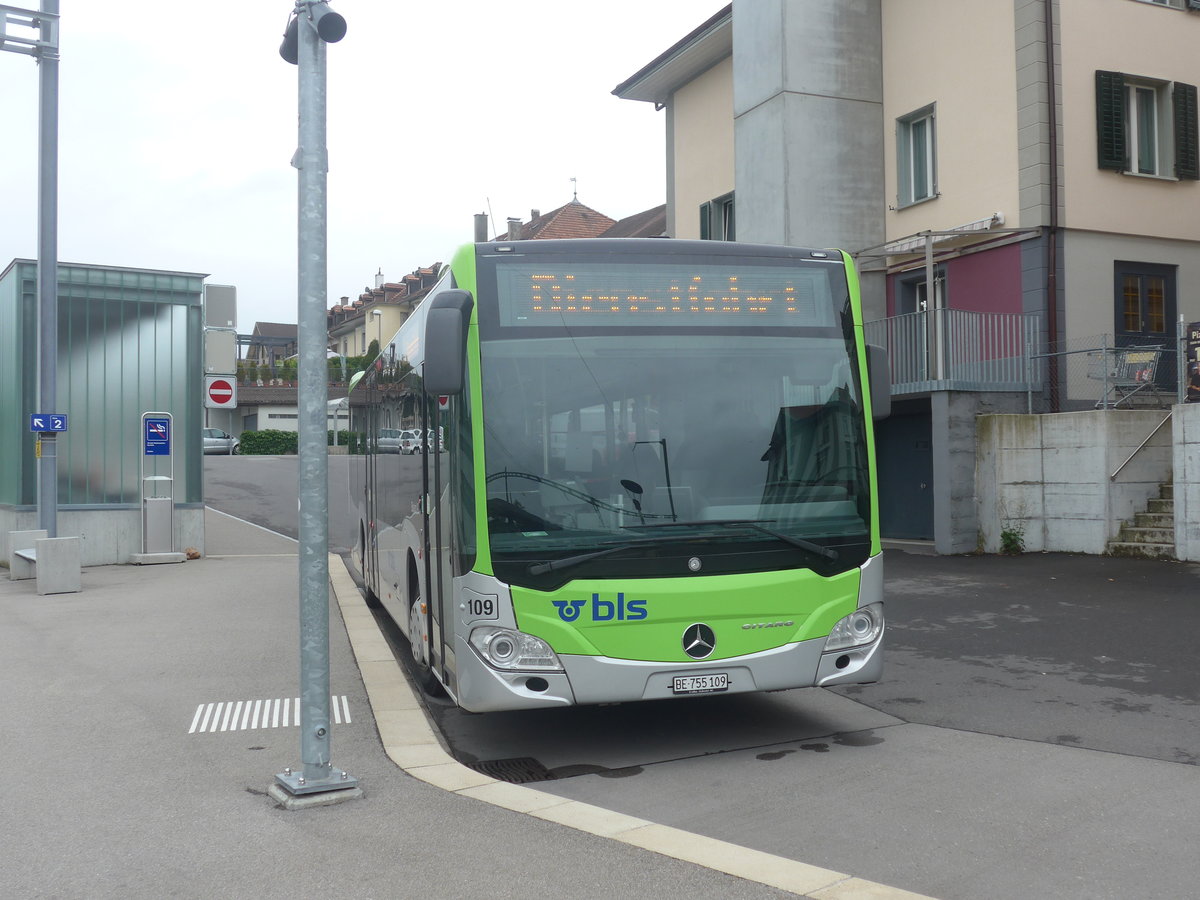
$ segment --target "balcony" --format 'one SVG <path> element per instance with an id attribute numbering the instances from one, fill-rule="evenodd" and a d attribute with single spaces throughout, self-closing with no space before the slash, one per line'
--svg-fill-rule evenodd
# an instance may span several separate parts
<path id="1" fill-rule="evenodd" d="M 864 330 L 867 342 L 887 348 L 893 396 L 941 391 L 1026 391 L 1040 386 L 1030 383 L 1028 354 L 1037 351 L 1039 336 L 1039 320 L 1037 315 L 988 313 L 954 309 L 938 309 L 892 317 L 865 323 Z"/>

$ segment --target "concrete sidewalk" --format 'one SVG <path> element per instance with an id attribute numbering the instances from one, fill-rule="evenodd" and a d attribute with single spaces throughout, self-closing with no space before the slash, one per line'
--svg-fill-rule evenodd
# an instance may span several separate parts
<path id="1" fill-rule="evenodd" d="M 31 582 L 0 582 L 0 653 L 6 690 L 0 694 L 7 765 L 0 828 L 8 861 L 4 894 L 26 897 L 538 897 L 764 898 L 795 894 L 710 867 L 733 848 L 557 797 L 545 801 L 474 773 L 443 756 L 394 661 L 379 648 L 378 633 L 343 571 L 330 565 L 340 590 L 331 605 L 331 686 L 342 721 L 333 727 L 332 762 L 359 779 L 364 799 L 298 812 L 280 809 L 265 795 L 275 773 L 301 762 L 293 699 L 299 691 L 296 542 L 209 509 L 205 517 L 208 558 L 176 565 L 84 568 L 81 593 L 39 597 Z M 749 850 L 731 869 L 825 899 L 915 896 Z M 640 848 L 672 845 L 704 866 Z M 414 778 L 389 757 L 389 752 L 408 766 Z"/>

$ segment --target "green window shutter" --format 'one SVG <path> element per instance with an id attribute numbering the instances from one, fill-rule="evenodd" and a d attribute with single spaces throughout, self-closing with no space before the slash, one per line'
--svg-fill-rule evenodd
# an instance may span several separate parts
<path id="1" fill-rule="evenodd" d="M 1096 80 L 1096 107 L 1098 168 L 1122 171 L 1127 169 L 1124 102 L 1124 78 L 1122 73 L 1097 70 L 1095 74 Z"/>
<path id="2" fill-rule="evenodd" d="M 703 202 L 700 207 L 700 240 L 707 240 L 711 239 L 711 228 L 712 206 L 712 202 Z"/>
<path id="3" fill-rule="evenodd" d="M 1198 132 L 1197 87 L 1182 83 L 1174 83 L 1172 95 L 1175 142 L 1176 176 L 1181 179 L 1200 180 L 1200 142 Z"/>

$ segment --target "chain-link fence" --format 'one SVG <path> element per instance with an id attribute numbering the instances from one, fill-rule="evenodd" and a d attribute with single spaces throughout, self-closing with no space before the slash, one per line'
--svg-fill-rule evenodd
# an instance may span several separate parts
<path id="1" fill-rule="evenodd" d="M 1165 408 L 1183 400 L 1182 387 L 1186 381 L 1180 369 L 1182 334 L 1174 340 L 1147 341 L 1109 335 L 1076 338 L 1053 343 L 1046 351 L 1030 354 L 1027 361 L 1029 376 L 1029 413 L 1041 413 L 1113 408 Z"/>

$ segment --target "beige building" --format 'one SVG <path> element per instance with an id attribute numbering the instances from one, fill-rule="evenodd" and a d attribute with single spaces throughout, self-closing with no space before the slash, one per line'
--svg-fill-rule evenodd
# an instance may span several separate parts
<path id="1" fill-rule="evenodd" d="M 366 287 L 356 300 L 344 297 L 327 311 L 328 346 L 331 351 L 345 357 L 364 356 L 373 341 L 382 349 L 386 348 L 412 310 L 436 283 L 442 268 L 439 262 L 431 266 L 418 269 L 406 275 L 398 282 L 388 282 L 381 272 L 377 274 L 375 288 Z"/>
<path id="2" fill-rule="evenodd" d="M 668 235 L 843 248 L 858 256 L 871 340 L 888 345 L 898 414 L 879 433 L 884 528 L 896 537 L 935 537 L 939 550 L 972 550 L 977 531 L 973 501 L 974 417 L 984 411 L 1052 411 L 1092 408 L 1105 402 L 1116 355 L 1102 348 L 1144 346 L 1159 348 L 1153 384 L 1170 398 L 1177 386 L 1176 323 L 1200 320 L 1200 201 L 1196 87 L 1200 82 L 1200 3 L 1195 0 L 877 0 L 832 4 L 818 0 L 735 0 L 613 90 L 621 98 L 653 102 L 665 115 Z"/>
<path id="3" fill-rule="evenodd" d="M 935 231 L 934 254 L 947 308 L 1038 313 L 1050 340 L 1103 335 L 1149 341 L 1173 338 L 1176 314 L 1200 320 L 1200 296 L 1186 288 L 1200 280 L 1200 207 L 1197 190 L 1196 83 L 1200 83 L 1200 13 L 1183 0 L 876 0 L 829 14 L 817 0 L 739 0 L 722 10 L 615 89 L 617 96 L 653 102 L 666 113 L 669 235 L 682 238 L 724 237 L 790 243 L 824 229 L 862 238 L 841 246 L 863 254 L 864 267 L 888 273 L 887 305 L 876 312 L 897 315 L 925 305 L 923 282 L 906 302 L 900 276 L 909 269 L 924 274 L 923 234 Z M 850 191 L 819 205 L 794 182 L 845 180 L 840 171 L 852 165 L 855 182 L 880 187 L 865 205 Z M 1009 252 L 1001 285 L 991 264 L 981 273 L 957 273 L 947 263 L 1003 242 L 1036 246 Z M 746 102 L 757 98 L 742 86 L 769 77 L 768 104 L 781 96 L 777 117 L 752 119 Z M 782 148 L 807 131 L 804 141 L 825 143 L 798 165 L 778 166 Z M 746 201 L 748 190 L 762 194 L 754 169 L 765 169 L 785 213 Z M 831 118 L 821 105 L 840 93 L 874 116 Z M 858 88 L 844 72 L 827 73 L 831 56 L 878 86 Z M 1047 252 L 1054 255 L 1058 303 L 1045 303 Z M 865 121 L 864 134 L 845 140 L 847 124 Z M 1047 45 L 1046 10 L 1051 10 L 1054 40 Z M 849 217 L 839 200 L 858 205 Z M 815 64 L 801 62 L 823 47 Z"/>

